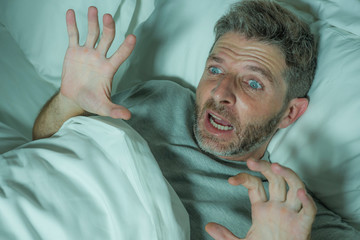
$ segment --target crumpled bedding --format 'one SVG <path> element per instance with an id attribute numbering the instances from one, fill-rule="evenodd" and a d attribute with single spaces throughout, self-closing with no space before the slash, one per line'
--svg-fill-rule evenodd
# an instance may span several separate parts
<path id="1" fill-rule="evenodd" d="M 164 178 L 146 143 L 139 134 L 123 121 L 100 117 L 78 117 L 68 120 L 60 130 L 51 138 L 34 141 L 21 146 L 0 156 L 0 225 L 1 239 L 126 239 L 189 239 L 189 224 L 187 212 L 171 187 Z"/>

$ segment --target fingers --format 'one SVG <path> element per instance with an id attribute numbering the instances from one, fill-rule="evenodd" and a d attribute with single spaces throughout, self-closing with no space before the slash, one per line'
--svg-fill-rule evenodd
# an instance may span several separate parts
<path id="1" fill-rule="evenodd" d="M 300 189 L 297 191 L 297 195 L 303 207 L 301 211 L 299 212 L 306 218 L 310 220 L 308 221 L 313 221 L 315 217 L 317 210 L 315 202 L 309 194 L 307 194 L 305 189 Z"/>
<path id="2" fill-rule="evenodd" d="M 106 13 L 103 17 L 103 30 L 101 38 L 97 47 L 97 50 L 102 54 L 100 55 L 106 56 L 107 53 L 115 37 L 115 23 L 111 15 Z M 99 37 L 100 29 L 99 31 L 98 13 L 97 9 L 94 7 L 90 7 L 88 11 L 88 34 L 85 46 L 89 48 L 94 48 Z M 119 64 L 118 63 L 119 67 L 120 65 L 124 60 Z M 129 54 L 131 53 L 132 49 L 131 50 Z M 125 60 L 128 57 L 126 56 Z"/>
<path id="3" fill-rule="evenodd" d="M 101 38 L 99 43 L 96 49 L 100 52 L 101 55 L 106 57 L 106 55 L 115 37 L 115 22 L 110 14 L 105 14 L 103 17 L 103 30 Z M 117 69 L 118 69 L 123 62 L 127 59 L 133 50 L 135 46 L 136 41 L 136 37 L 133 35 L 128 35 L 124 41 L 113 55 L 109 60 L 112 65 Z M 90 47 L 94 47 L 99 36 L 99 28 L 97 19 L 97 11 L 95 7 L 90 7 L 89 10 L 89 32 L 87 41 L 86 45 Z M 93 33 L 90 33 L 90 29 L 92 29 Z"/>
<path id="4" fill-rule="evenodd" d="M 233 234 L 226 228 L 223 226 L 216 223 L 208 223 L 205 227 L 205 229 L 210 236 L 216 240 L 241 240 L 238 238 Z"/>
<path id="5" fill-rule="evenodd" d="M 98 17 L 98 11 L 96 7 L 89 7 L 88 12 L 88 32 L 87 39 L 85 45 L 86 47 L 90 48 L 94 48 L 95 45 L 99 37 L 99 32 L 100 32 L 99 28 Z"/>
<path id="6" fill-rule="evenodd" d="M 280 165 L 275 163 L 271 167 L 274 173 L 275 173 L 284 178 L 289 187 L 289 189 L 286 197 L 286 201 L 289 206 L 290 207 L 296 211 L 299 211 L 301 207 L 301 202 L 299 198 L 298 197 L 298 190 L 300 189 L 304 189 L 305 187 L 303 183 L 300 179 L 295 172 L 288 168 L 281 166 Z"/>
<path id="7" fill-rule="evenodd" d="M 286 199 L 286 185 L 285 181 L 283 177 L 279 175 L 274 173 L 269 162 L 265 161 L 256 161 L 252 159 L 251 159 L 247 161 L 248 168 L 253 171 L 260 172 L 268 179 L 269 183 L 269 190 L 270 200 L 279 201 L 285 201 Z"/>
<path id="8" fill-rule="evenodd" d="M 295 172 L 288 168 L 282 166 L 276 163 L 272 164 L 265 161 L 257 161 L 252 159 L 248 159 L 247 164 L 250 170 L 262 173 L 268 180 L 269 184 L 269 200 L 283 202 L 290 208 L 298 212 L 303 207 L 304 209 L 304 201 L 307 205 L 309 210 L 308 214 L 311 215 L 314 211 L 314 205 L 311 197 L 305 193 L 300 195 L 304 198 L 302 199 L 299 198 L 299 193 L 306 188 L 304 184 Z M 263 201 L 263 202 L 267 201 L 267 197 L 261 179 L 246 173 L 242 173 L 230 178 L 229 179 L 229 183 L 233 185 L 238 185 L 240 184 L 247 188 L 249 192 L 249 197 L 252 204 L 258 202 Z M 286 184 L 289 186 L 287 190 Z M 315 211 L 316 213 L 316 206 Z"/>
<path id="9" fill-rule="evenodd" d="M 121 45 L 113 55 L 110 59 L 110 61 L 116 69 L 129 57 L 135 46 L 136 42 L 136 37 L 133 35 L 128 35 L 125 39 L 123 43 Z"/>
<path id="10" fill-rule="evenodd" d="M 103 17 L 103 30 L 102 35 L 96 50 L 100 52 L 101 55 L 106 57 L 106 55 L 115 37 L 115 22 L 110 14 L 105 14 Z M 98 11 L 96 7 L 89 7 L 88 12 L 88 33 L 86 42 L 84 47 L 90 48 L 94 48 L 98 40 L 100 32 L 98 18 Z M 124 41 L 111 58 L 109 58 L 111 64 L 117 69 L 129 56 L 135 47 L 136 39 L 135 35 L 130 35 L 126 37 Z M 79 45 L 79 34 L 76 22 L 75 14 L 74 10 L 71 9 L 67 11 L 66 20 L 69 38 L 69 47 L 74 47 Z"/>
<path id="11" fill-rule="evenodd" d="M 69 9 L 66 14 L 66 20 L 67 28 L 69 39 L 69 47 L 73 47 L 78 46 L 79 42 L 79 34 L 78 29 L 76 23 L 75 13 L 74 10 L 70 9 Z"/>
<path id="12" fill-rule="evenodd" d="M 97 50 L 101 52 L 101 54 L 105 56 L 107 53 L 114 39 L 115 35 L 115 23 L 111 15 L 107 14 L 106 13 L 103 17 L 103 31 L 100 42 L 99 43 L 97 47 Z"/>
<path id="13" fill-rule="evenodd" d="M 264 187 L 260 178 L 245 173 L 241 173 L 237 175 L 228 179 L 229 183 L 233 185 L 240 185 L 240 184 L 247 188 L 248 190 L 249 197 L 251 204 L 254 204 L 258 202 L 263 202 L 267 201 L 267 198 L 266 193 Z"/>

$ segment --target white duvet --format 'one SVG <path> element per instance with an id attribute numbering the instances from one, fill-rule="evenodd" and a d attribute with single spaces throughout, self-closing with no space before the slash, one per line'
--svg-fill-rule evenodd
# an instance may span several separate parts
<path id="1" fill-rule="evenodd" d="M 0 156 L 0 225 L 1 239 L 122 239 L 189 239 L 189 225 L 188 216 L 178 197 L 164 178 L 145 141 L 123 121 L 99 117 L 76 117 L 68 121 L 52 138 L 31 142 Z"/>

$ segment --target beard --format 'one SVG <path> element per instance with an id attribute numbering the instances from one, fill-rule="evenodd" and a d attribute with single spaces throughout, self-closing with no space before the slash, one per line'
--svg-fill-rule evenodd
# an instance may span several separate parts
<path id="1" fill-rule="evenodd" d="M 242 125 L 240 121 L 233 112 L 224 106 L 216 103 L 213 99 L 209 99 L 201 109 L 197 104 L 196 107 L 195 118 L 193 130 L 196 140 L 199 146 L 202 150 L 215 156 L 230 157 L 234 157 L 243 156 L 252 152 L 257 149 L 270 139 L 277 130 L 278 123 L 280 122 L 282 116 L 286 109 L 285 104 L 279 112 L 266 120 L 255 123 L 249 123 L 246 125 Z M 210 133 L 204 129 L 204 125 L 201 125 L 201 121 L 207 121 L 206 110 L 209 109 L 215 111 L 232 123 L 234 133 L 232 139 L 228 140 L 224 140 L 217 136 Z"/>

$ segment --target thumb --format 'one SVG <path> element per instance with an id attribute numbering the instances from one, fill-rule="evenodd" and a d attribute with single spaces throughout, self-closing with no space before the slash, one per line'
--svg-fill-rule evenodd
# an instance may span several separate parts
<path id="1" fill-rule="evenodd" d="M 129 120 L 131 117 L 131 113 L 128 109 L 124 107 L 119 105 L 113 104 L 110 110 L 109 116 L 116 119 L 120 119 Z"/>
<path id="2" fill-rule="evenodd" d="M 131 112 L 126 108 L 120 105 L 115 104 L 110 101 L 109 101 L 101 107 L 100 108 L 98 113 L 97 114 L 104 116 L 108 116 L 115 119 L 120 119 L 129 120 L 131 117 Z"/>
<path id="3" fill-rule="evenodd" d="M 229 230 L 225 227 L 219 224 L 211 222 L 212 223 L 208 223 L 205 227 L 205 231 L 206 230 L 208 234 L 216 240 L 244 240 L 238 238 Z"/>

